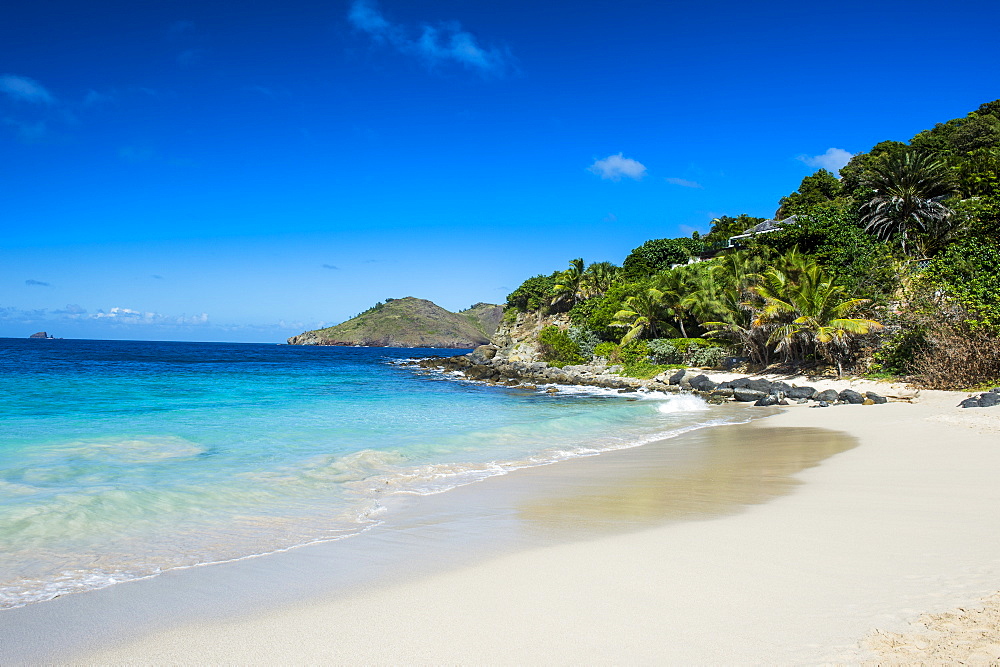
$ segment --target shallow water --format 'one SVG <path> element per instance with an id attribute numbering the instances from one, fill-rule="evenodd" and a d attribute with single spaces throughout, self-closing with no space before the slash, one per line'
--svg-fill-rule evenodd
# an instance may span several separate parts
<path id="1" fill-rule="evenodd" d="M 448 351 L 267 345 L 0 339 L 0 606 L 10 607 L 193 565 L 229 560 L 357 534 L 387 519 L 388 496 L 434 494 L 509 471 L 634 446 L 709 426 L 745 420 L 745 411 L 713 409 L 692 396 L 632 395 L 572 389 L 558 394 L 480 386 L 393 365 L 395 359 Z"/>

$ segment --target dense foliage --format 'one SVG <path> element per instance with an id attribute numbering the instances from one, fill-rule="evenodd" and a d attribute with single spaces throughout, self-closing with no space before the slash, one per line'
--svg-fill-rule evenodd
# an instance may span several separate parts
<path id="1" fill-rule="evenodd" d="M 967 116 L 941 123 L 905 141 L 886 140 L 855 156 L 836 174 L 823 169 L 803 178 L 797 189 L 779 201 L 776 217 L 782 224 L 755 231 L 735 245 L 730 238 L 745 235 L 765 219 L 746 215 L 715 217 L 707 234 L 648 240 L 628 254 L 621 267 L 605 262 L 587 265 L 578 257 L 561 271 L 529 278 L 508 297 L 508 312 L 568 313 L 571 329 L 545 328 L 538 339 L 544 356 L 557 364 L 576 363 L 596 357 L 623 364 L 627 373 L 644 374 L 673 363 L 713 367 L 734 356 L 758 366 L 780 364 L 914 376 L 930 387 L 962 387 L 1000 381 L 1000 241 L 1000 102 L 983 104 Z"/>

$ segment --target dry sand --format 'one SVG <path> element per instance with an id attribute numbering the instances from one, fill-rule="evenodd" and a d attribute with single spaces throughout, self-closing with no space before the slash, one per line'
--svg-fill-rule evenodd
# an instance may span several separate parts
<path id="1" fill-rule="evenodd" d="M 1000 590 L 1000 483 L 1000 409 L 958 410 L 959 393 L 925 392 L 917 402 L 875 406 L 793 407 L 765 421 L 766 427 L 817 427 L 848 432 L 861 444 L 794 475 L 803 482 L 788 493 L 725 516 L 673 522 L 505 554 L 475 564 L 342 596 L 327 596 L 239 617 L 170 629 L 76 658 L 83 663 L 247 663 L 558 664 L 581 663 L 707 664 L 793 664 L 881 662 L 956 662 L 954 646 L 972 638 L 981 645 L 962 654 L 981 661 L 996 654 L 996 613 L 939 615 Z M 927 632 L 910 626 L 922 613 L 936 613 Z M 947 644 L 950 652 L 932 652 Z"/>

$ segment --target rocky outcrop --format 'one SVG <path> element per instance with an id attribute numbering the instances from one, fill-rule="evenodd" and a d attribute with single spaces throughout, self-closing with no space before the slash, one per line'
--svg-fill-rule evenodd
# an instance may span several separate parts
<path id="1" fill-rule="evenodd" d="M 29 336 L 29 338 L 34 339 L 47 339 L 51 337 L 46 332 L 42 331 L 43 332 L 37 332 Z"/>
<path id="2" fill-rule="evenodd" d="M 503 354 L 503 349 L 491 344 L 479 347 L 470 354 L 451 357 L 431 357 L 403 364 L 460 373 L 465 379 L 497 385 L 537 387 L 542 384 L 590 386 L 628 392 L 641 390 L 694 393 L 715 404 L 731 401 L 750 403 L 761 407 L 810 403 L 824 407 L 837 403 L 869 405 L 887 403 L 887 397 L 868 391 L 864 395 L 852 389 L 816 391 L 813 387 L 799 387 L 758 377 L 743 377 L 716 383 L 705 373 L 686 369 L 664 372 L 649 380 L 619 376 L 620 366 L 608 366 L 603 363 L 555 367 L 544 362 L 513 360 Z"/>
<path id="3" fill-rule="evenodd" d="M 570 325 L 569 315 L 565 313 L 550 315 L 544 315 L 534 312 L 517 313 L 515 317 L 501 323 L 490 341 L 491 345 L 497 349 L 498 356 L 505 358 L 511 362 L 522 362 L 531 363 L 541 361 L 537 343 L 538 335 L 541 330 L 549 326 L 556 326 L 562 329 L 567 329 Z"/>
<path id="4" fill-rule="evenodd" d="M 452 313 L 428 300 L 406 297 L 387 301 L 341 324 L 323 329 L 308 331 L 288 339 L 289 345 L 324 345 L 429 348 L 474 348 L 488 342 L 494 333 L 503 313 L 503 306 L 480 303 L 461 313 Z"/>

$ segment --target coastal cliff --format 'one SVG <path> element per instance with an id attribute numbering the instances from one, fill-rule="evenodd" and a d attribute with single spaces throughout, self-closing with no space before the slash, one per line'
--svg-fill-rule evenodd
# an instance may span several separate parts
<path id="1" fill-rule="evenodd" d="M 495 332 L 503 313 L 503 305 L 479 303 L 466 310 L 457 313 L 449 311 L 428 300 L 406 297 L 378 304 L 367 311 L 336 326 L 306 332 L 288 339 L 289 345 L 323 345 L 440 348 L 472 348 L 488 343 Z"/>

